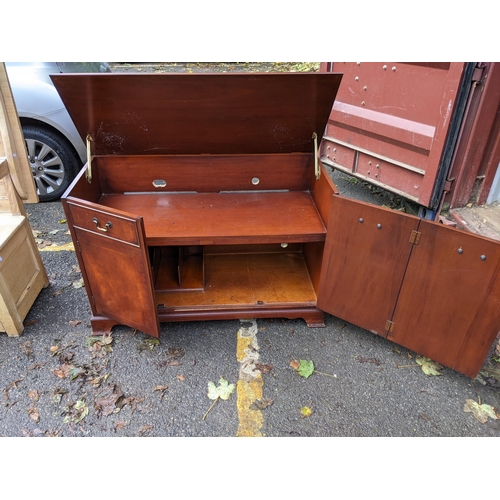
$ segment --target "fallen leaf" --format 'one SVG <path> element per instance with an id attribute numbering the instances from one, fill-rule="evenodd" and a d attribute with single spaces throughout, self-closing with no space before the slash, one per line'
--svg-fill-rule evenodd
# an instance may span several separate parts
<path id="1" fill-rule="evenodd" d="M 67 413 L 63 420 L 63 423 L 77 423 L 84 419 L 88 414 L 89 410 L 87 404 L 86 406 L 85 400 L 78 400 L 76 403 L 68 405 L 65 409 L 64 413 Z"/>
<path id="2" fill-rule="evenodd" d="M 129 422 L 121 421 L 117 423 L 116 428 L 116 429 L 120 430 L 124 428 L 125 426 L 129 425 Z"/>
<path id="3" fill-rule="evenodd" d="M 185 381 L 185 377 L 182 375 L 177 375 L 177 376 L 176 378 L 181 381 Z"/>
<path id="4" fill-rule="evenodd" d="M 66 378 L 69 376 L 69 372 L 72 367 L 73 366 L 66 363 L 65 363 L 58 369 L 51 369 L 51 372 L 59 378 Z"/>
<path id="5" fill-rule="evenodd" d="M 158 391 L 162 391 L 162 392 L 166 390 L 167 388 L 168 390 L 168 386 L 167 385 L 163 386 L 164 385 L 158 385 L 153 388 L 153 392 Z"/>
<path id="6" fill-rule="evenodd" d="M 52 401 L 57 404 L 58 404 L 61 402 L 63 395 L 67 394 L 68 392 L 69 391 L 62 389 L 58 388 L 53 392 L 52 397 Z"/>
<path id="7" fill-rule="evenodd" d="M 117 408 L 117 403 L 120 398 L 123 398 L 123 393 L 114 383 L 102 389 L 96 397 L 94 405 L 98 415 L 107 416 L 119 411 L 120 407 Z"/>
<path id="8" fill-rule="evenodd" d="M 489 405 L 485 404 L 479 404 L 475 401 L 467 398 L 464 408 L 464 412 L 471 412 L 478 421 L 482 423 L 486 423 L 489 417 L 490 418 L 495 420 L 500 418 L 500 413 L 496 411 L 496 409 Z"/>
<path id="9" fill-rule="evenodd" d="M 32 356 L 34 351 L 33 349 L 30 341 L 26 341 L 23 345 L 22 350 L 23 352 L 28 358 Z"/>
<path id="10" fill-rule="evenodd" d="M 444 367 L 436 362 L 435 362 L 428 358 L 419 355 L 416 359 L 416 363 L 417 363 L 421 366 L 422 370 L 426 375 L 431 376 L 438 376 L 442 374 L 438 371 Z"/>
<path id="11" fill-rule="evenodd" d="M 151 350 L 153 350 L 155 346 L 160 345 L 160 343 L 159 339 L 153 338 L 146 338 L 148 339 L 144 339 L 141 343 L 137 345 L 137 349 L 141 352 L 145 350 L 153 351 Z"/>
<path id="12" fill-rule="evenodd" d="M 358 355 L 357 360 L 361 363 L 373 363 L 377 365 L 378 367 L 381 363 L 381 361 L 376 358 L 366 358 L 359 356 Z"/>
<path id="13" fill-rule="evenodd" d="M 37 391 L 35 390 L 30 390 L 27 395 L 28 395 L 29 398 L 35 401 L 38 401 L 39 399 L 39 395 Z"/>
<path id="14" fill-rule="evenodd" d="M 267 374 L 268 373 L 273 369 L 273 365 L 255 363 L 255 367 L 263 374 Z"/>
<path id="15" fill-rule="evenodd" d="M 79 320 L 71 320 L 73 321 L 69 321 L 69 325 L 74 326 L 76 326 L 80 324 L 82 322 Z"/>
<path id="16" fill-rule="evenodd" d="M 169 347 L 167 351 L 167 355 L 170 357 L 172 357 L 178 359 L 183 357 L 184 355 L 185 354 L 183 349 L 181 348 Z"/>
<path id="17" fill-rule="evenodd" d="M 38 423 L 40 419 L 39 413 L 37 409 L 35 408 L 29 408 L 28 412 L 29 418 Z"/>
<path id="18" fill-rule="evenodd" d="M 37 320 L 31 320 L 24 322 L 24 326 L 26 327 L 31 326 L 37 323 L 39 321 Z"/>
<path id="19" fill-rule="evenodd" d="M 297 360 L 291 360 L 290 363 L 290 365 L 293 369 L 298 370 L 299 366 L 300 366 L 300 362 Z"/>
<path id="20" fill-rule="evenodd" d="M 300 363 L 298 368 L 297 371 L 299 375 L 307 379 L 314 371 L 314 364 L 312 360 L 310 361 L 304 360 L 300 360 Z"/>
<path id="21" fill-rule="evenodd" d="M 312 414 L 312 410 L 308 407 L 304 406 L 306 407 L 302 407 L 300 411 L 302 416 L 302 418 L 304 418 L 308 417 Z"/>
<path id="22" fill-rule="evenodd" d="M 149 431 L 154 427 L 151 425 L 144 425 L 140 428 L 139 432 L 141 436 L 145 434 L 145 433 Z"/>
<path id="23" fill-rule="evenodd" d="M 208 382 L 208 391 L 207 395 L 210 399 L 215 400 L 219 399 L 227 400 L 233 392 L 235 388 L 235 384 L 229 384 L 228 381 L 223 378 L 220 378 L 218 387 L 212 382 Z"/>
<path id="24" fill-rule="evenodd" d="M 80 279 L 72 282 L 72 287 L 76 289 L 77 289 L 81 288 L 85 286 L 84 283 L 83 278 Z"/>
<path id="25" fill-rule="evenodd" d="M 250 405 L 250 409 L 255 410 L 263 410 L 272 405 L 274 401 L 275 400 L 268 399 L 264 399 L 262 400 L 257 400 L 255 401 Z"/>

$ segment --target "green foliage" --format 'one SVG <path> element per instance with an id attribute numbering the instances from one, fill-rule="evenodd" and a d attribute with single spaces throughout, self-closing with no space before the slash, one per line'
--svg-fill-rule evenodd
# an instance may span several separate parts
<path id="1" fill-rule="evenodd" d="M 299 375 L 307 379 L 314 371 L 314 364 L 312 360 L 310 361 L 304 360 L 300 360 L 300 363 L 298 368 L 297 371 Z"/>

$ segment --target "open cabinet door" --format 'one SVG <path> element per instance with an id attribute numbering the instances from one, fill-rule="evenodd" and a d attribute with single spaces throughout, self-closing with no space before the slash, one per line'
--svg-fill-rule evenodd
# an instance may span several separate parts
<path id="1" fill-rule="evenodd" d="M 410 241 L 411 236 L 418 228 L 419 218 L 338 196 L 333 196 L 329 220 L 317 303 L 319 308 L 335 316 L 380 335 L 386 337 L 388 326 L 393 314 L 412 248 Z"/>
<path id="2" fill-rule="evenodd" d="M 500 243 L 462 231 L 427 221 L 422 220 L 419 229 L 421 236 L 418 244 L 413 249 L 393 320 L 394 326 L 387 338 L 471 377 L 476 377 L 500 329 Z"/>
<path id="3" fill-rule="evenodd" d="M 322 275 L 318 295 L 318 307 L 326 312 L 385 337 L 470 377 L 477 375 L 500 329 L 500 243 L 405 214 L 334 196 L 328 225 Z"/>
<path id="4" fill-rule="evenodd" d="M 143 219 L 117 210 L 103 210 L 103 206 L 70 198 L 64 200 L 66 212 L 72 220 L 75 245 L 94 315 L 108 318 L 119 324 L 127 325 L 157 338 L 159 337 L 159 323 L 154 293 L 151 268 L 145 238 Z"/>

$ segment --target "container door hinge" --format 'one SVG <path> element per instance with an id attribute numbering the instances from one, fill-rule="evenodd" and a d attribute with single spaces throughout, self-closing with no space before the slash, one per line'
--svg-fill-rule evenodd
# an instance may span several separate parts
<path id="1" fill-rule="evenodd" d="M 414 230 L 412 230 L 409 241 L 411 244 L 418 245 L 419 242 L 421 237 L 421 232 Z"/>
<path id="2" fill-rule="evenodd" d="M 394 328 L 395 323 L 389 320 L 386 321 L 385 330 L 388 332 L 392 332 Z"/>

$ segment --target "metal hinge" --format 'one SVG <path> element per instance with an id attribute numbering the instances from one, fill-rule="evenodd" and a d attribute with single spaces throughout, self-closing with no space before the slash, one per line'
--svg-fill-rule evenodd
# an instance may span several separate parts
<path id="1" fill-rule="evenodd" d="M 480 83 L 483 78 L 484 71 L 486 67 L 486 65 L 477 65 L 474 70 L 474 72 L 472 78 L 472 82 L 476 83 Z"/>
<path id="2" fill-rule="evenodd" d="M 421 235 L 421 232 L 414 230 L 412 230 L 409 241 L 412 244 L 416 245 L 419 243 Z"/>
<path id="3" fill-rule="evenodd" d="M 392 332 L 394 328 L 395 323 L 389 320 L 386 321 L 385 330 L 388 332 Z"/>

